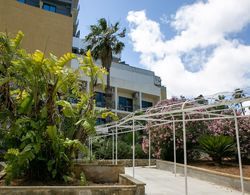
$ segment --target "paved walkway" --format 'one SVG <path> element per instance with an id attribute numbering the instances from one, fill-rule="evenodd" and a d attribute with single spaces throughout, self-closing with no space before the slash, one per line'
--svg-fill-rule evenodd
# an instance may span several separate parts
<path id="1" fill-rule="evenodd" d="M 146 195 L 185 195 L 184 186 L 185 186 L 184 181 L 184 177 L 177 174 L 176 178 L 173 173 L 153 168 L 141 167 L 135 167 L 135 178 L 145 183 L 146 183 Z M 216 185 L 215 184 L 200 180 L 194 178 L 188 177 L 188 195 L 241 195 L 241 192 L 233 190 L 232 189 Z M 125 173 L 132 176 L 132 168 L 125 168 Z"/>

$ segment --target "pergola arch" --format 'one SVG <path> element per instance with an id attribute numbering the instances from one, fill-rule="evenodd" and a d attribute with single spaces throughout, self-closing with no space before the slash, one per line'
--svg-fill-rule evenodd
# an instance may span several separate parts
<path id="1" fill-rule="evenodd" d="M 94 137 L 107 137 L 112 136 L 112 153 L 113 163 L 117 164 L 117 139 L 118 135 L 133 132 L 133 143 L 132 147 L 133 151 L 133 177 L 135 177 L 135 132 L 144 130 L 149 126 L 147 126 L 150 122 L 152 128 L 166 124 L 172 124 L 173 130 L 172 128 L 174 147 L 174 173 L 176 176 L 176 137 L 175 132 L 177 123 L 182 123 L 183 138 L 184 160 L 185 189 L 185 194 L 188 194 L 187 160 L 186 135 L 186 125 L 188 122 L 201 121 L 208 121 L 224 119 L 230 119 L 234 120 L 235 126 L 235 132 L 239 164 L 241 188 L 242 194 L 244 195 L 244 187 L 242 167 L 240 146 L 238 122 L 238 119 L 247 117 L 250 121 L 250 113 L 242 114 L 238 114 L 235 105 L 250 101 L 250 95 L 246 93 L 244 97 L 233 99 L 218 100 L 215 98 L 222 94 L 220 93 L 210 96 L 205 97 L 208 103 L 203 104 L 194 99 L 176 103 L 169 105 L 165 105 L 146 109 L 142 109 L 130 114 L 118 121 L 96 127 L 97 135 Z M 151 155 L 151 130 L 148 131 L 149 143 L 149 165 L 150 167 Z M 232 96 L 233 93 L 222 93 L 225 97 Z M 191 115 L 195 115 L 196 117 L 192 119 Z M 247 108 L 245 105 L 243 108 Z"/>

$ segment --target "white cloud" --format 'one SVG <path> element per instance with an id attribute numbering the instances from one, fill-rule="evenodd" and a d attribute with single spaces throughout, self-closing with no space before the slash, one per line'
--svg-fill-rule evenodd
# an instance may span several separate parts
<path id="1" fill-rule="evenodd" d="M 200 1 L 193 4 L 181 7 L 172 18 L 170 25 L 176 30 L 176 34 L 171 40 L 166 40 L 160 29 L 160 24 L 146 17 L 146 10 L 140 11 L 129 11 L 127 18 L 131 27 L 129 35 L 133 44 L 134 50 L 140 53 L 141 64 L 154 71 L 160 76 L 172 95 L 179 95 L 196 96 L 202 93 L 206 95 L 222 91 L 232 91 L 236 88 L 243 88 L 249 86 L 250 82 L 249 73 L 250 75 L 250 45 L 246 45 L 235 39 L 228 39 L 230 33 L 238 33 L 250 23 L 250 0 L 210 0 L 208 1 Z"/>

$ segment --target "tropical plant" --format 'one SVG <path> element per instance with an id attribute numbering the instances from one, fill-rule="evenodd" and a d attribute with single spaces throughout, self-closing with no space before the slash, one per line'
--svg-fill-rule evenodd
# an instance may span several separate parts
<path id="1" fill-rule="evenodd" d="M 241 153 L 242 159 L 245 161 L 249 161 L 250 147 L 250 122 L 249 118 L 245 117 L 240 117 L 237 119 L 239 130 L 239 137 Z M 221 135 L 228 136 L 232 137 L 235 141 L 236 143 L 235 123 L 236 122 L 232 119 L 216 119 L 218 120 L 214 120 L 208 123 L 208 133 L 212 135 Z M 233 115 L 233 114 L 232 110 L 231 112 L 228 112 L 225 114 L 229 114 Z M 240 112 L 235 114 L 239 115 L 242 113 Z"/>
<path id="2" fill-rule="evenodd" d="M 205 135 L 201 137 L 200 137 L 198 141 L 200 146 L 201 151 L 202 151 L 208 154 L 212 159 L 215 163 L 220 164 L 222 163 L 222 159 L 225 157 L 230 157 L 234 155 L 235 153 L 235 145 L 234 140 L 232 137 L 220 135 L 218 136 L 209 135 Z"/>
<path id="3" fill-rule="evenodd" d="M 112 138 L 108 137 L 110 138 L 99 138 L 93 141 L 93 149 L 96 159 L 112 159 Z M 119 135 L 118 144 L 117 142 L 118 148 L 118 158 L 121 159 L 131 159 L 132 157 L 132 133 L 127 133 L 129 134 Z M 141 145 L 141 139 L 142 141 L 141 135 L 137 132 L 136 131 L 135 148 L 135 158 L 141 159 L 148 158 L 148 155 L 143 152 Z"/>
<path id="4" fill-rule="evenodd" d="M 110 85 L 110 70 L 113 57 L 113 54 L 117 54 L 121 53 L 121 52 L 124 47 L 124 43 L 119 40 L 119 38 L 124 38 L 125 36 L 126 29 L 124 28 L 120 33 L 119 30 L 119 22 L 117 22 L 113 25 L 114 24 L 108 24 L 108 23 L 105 18 L 100 18 L 102 19 L 99 19 L 96 25 L 91 25 L 90 28 L 90 32 L 85 38 L 85 39 L 87 46 L 87 50 L 89 50 L 90 49 L 93 56 L 95 60 L 100 59 L 101 61 L 102 66 L 106 69 L 108 73 L 107 76 L 106 97 L 106 107 L 111 109 L 112 105 L 112 93 Z"/>
<path id="5" fill-rule="evenodd" d="M 87 183 L 86 177 L 84 173 L 82 171 L 80 174 L 80 184 L 81 186 L 85 186 Z"/>
<path id="6" fill-rule="evenodd" d="M 79 140 L 84 141 L 83 137 L 78 135 L 80 132 L 86 136 L 94 131 L 96 116 L 94 105 L 93 94 L 94 80 L 102 78 L 105 70 L 96 66 L 92 62 L 92 58 L 89 51 L 81 65 L 81 70 L 73 70 L 67 65 L 71 60 L 76 58 L 75 54 L 68 53 L 59 58 L 51 54 L 47 57 L 40 51 L 36 51 L 31 54 L 26 53 L 20 46 L 23 35 L 20 31 L 15 38 L 11 39 L 5 34 L 0 35 L 1 44 L 0 47 L 1 52 L 0 57 L 0 88 L 1 92 L 0 103 L 1 108 L 0 115 L 0 134 L 4 136 L 1 142 L 1 146 L 6 152 L 5 157 L 7 164 L 6 170 L 7 174 L 6 179 L 8 183 L 13 179 L 22 176 L 30 179 L 43 180 L 48 180 L 52 179 L 70 181 L 71 176 L 72 159 L 76 156 L 79 151 L 86 153 L 86 147 Z M 81 71 L 91 78 L 91 90 L 90 95 L 79 90 L 80 73 Z M 74 104 L 69 101 L 69 97 L 73 97 L 77 99 L 78 103 Z M 112 113 L 102 111 L 100 116 L 105 116 L 112 115 Z M 75 126 L 74 132 L 67 132 L 72 130 Z M 67 122 L 71 119 L 74 123 Z"/>

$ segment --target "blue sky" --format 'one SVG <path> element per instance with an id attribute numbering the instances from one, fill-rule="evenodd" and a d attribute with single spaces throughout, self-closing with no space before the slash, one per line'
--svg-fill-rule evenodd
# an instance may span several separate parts
<path id="1" fill-rule="evenodd" d="M 94 0 L 90 1 L 84 0 L 80 0 L 79 27 L 81 31 L 81 37 L 84 37 L 89 31 L 89 26 L 96 23 L 98 19 L 104 17 L 112 23 L 119 21 L 121 27 L 125 27 L 129 32 L 129 24 L 126 18 L 128 14 L 128 12 L 132 10 L 137 11 L 142 10 L 146 10 L 148 14 L 148 17 L 161 23 L 162 24 L 161 28 L 165 36 L 169 38 L 173 36 L 174 34 L 171 29 L 168 25 L 161 21 L 161 18 L 169 17 L 176 12 L 177 9 L 181 6 L 194 2 L 194 0 L 119 0 L 121 1 L 113 0 Z M 139 53 L 133 51 L 133 46 L 128 36 L 124 40 L 126 46 L 122 54 L 122 59 L 132 66 L 143 67 L 143 64 L 140 64 Z"/>
<path id="2" fill-rule="evenodd" d="M 81 37 L 84 37 L 89 31 L 89 26 L 96 23 L 99 18 L 104 17 L 112 23 L 119 21 L 122 27 L 127 27 L 127 36 L 124 40 L 126 46 L 122 54 L 122 59 L 131 65 L 148 69 L 153 71 L 162 78 L 162 82 L 167 88 L 169 95 L 180 95 L 195 96 L 201 94 L 207 95 L 223 91 L 232 91 L 236 88 L 245 88 L 250 86 L 250 0 L 144 0 L 126 0 L 122 1 L 108 0 L 91 0 L 93 1 L 80 0 L 79 26 L 81 31 Z"/>

